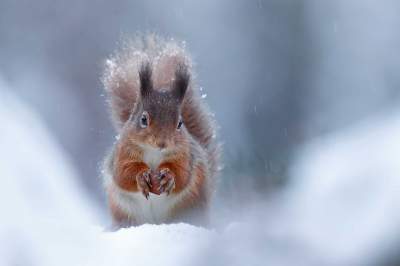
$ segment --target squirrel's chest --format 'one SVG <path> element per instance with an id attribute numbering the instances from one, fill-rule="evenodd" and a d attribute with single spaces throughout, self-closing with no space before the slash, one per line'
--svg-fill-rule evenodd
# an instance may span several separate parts
<path id="1" fill-rule="evenodd" d="M 153 170 L 155 170 L 160 164 L 164 156 L 164 154 L 162 150 L 152 147 L 148 145 L 141 145 L 141 146 L 143 153 L 143 161 Z"/>

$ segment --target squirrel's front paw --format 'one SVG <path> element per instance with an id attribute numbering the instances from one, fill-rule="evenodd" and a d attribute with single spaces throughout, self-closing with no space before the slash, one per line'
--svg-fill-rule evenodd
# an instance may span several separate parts
<path id="1" fill-rule="evenodd" d="M 147 200 L 149 196 L 149 192 L 151 188 L 151 171 L 152 170 L 148 169 L 137 174 L 136 179 L 138 188 L 146 198 Z"/>
<path id="2" fill-rule="evenodd" d="M 168 168 L 162 168 L 159 172 L 157 177 L 160 181 L 158 191 L 161 193 L 167 193 L 168 196 L 175 187 L 175 176 L 173 172 Z"/>

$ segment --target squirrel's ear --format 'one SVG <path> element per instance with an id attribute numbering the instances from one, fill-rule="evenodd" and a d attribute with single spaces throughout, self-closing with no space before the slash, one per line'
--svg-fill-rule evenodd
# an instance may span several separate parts
<path id="1" fill-rule="evenodd" d="M 152 70 L 150 65 L 148 62 L 144 62 L 146 63 L 143 63 L 139 71 L 140 87 L 140 92 L 142 97 L 146 97 L 152 89 L 153 86 L 152 81 Z"/>
<path id="2" fill-rule="evenodd" d="M 175 79 L 173 83 L 173 90 L 172 90 L 175 97 L 181 102 L 183 99 L 186 91 L 189 84 L 190 78 L 190 76 L 188 68 L 185 64 L 179 64 L 176 69 L 175 74 Z"/>

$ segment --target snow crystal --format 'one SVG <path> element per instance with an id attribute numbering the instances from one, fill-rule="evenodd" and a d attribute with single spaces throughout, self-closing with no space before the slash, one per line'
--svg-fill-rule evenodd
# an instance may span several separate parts
<path id="1" fill-rule="evenodd" d="M 106 65 L 110 68 L 112 69 L 116 67 L 116 65 L 114 61 L 110 59 L 107 59 L 106 61 Z"/>

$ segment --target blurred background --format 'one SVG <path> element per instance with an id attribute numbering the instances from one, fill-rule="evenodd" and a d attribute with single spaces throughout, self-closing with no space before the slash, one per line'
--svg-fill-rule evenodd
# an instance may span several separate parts
<path id="1" fill-rule="evenodd" d="M 166 1 L 105 1 L 1 0 L 0 5 L 0 77 L 14 95 L 38 114 L 76 173 L 77 181 L 102 215 L 106 216 L 105 199 L 100 176 L 100 168 L 103 157 L 115 138 L 100 81 L 104 61 L 115 49 L 121 37 L 132 36 L 138 32 L 154 32 L 186 41 L 187 47 L 195 61 L 199 84 L 207 96 L 205 100 L 215 114 L 220 127 L 219 135 L 224 151 L 223 158 L 224 168 L 221 174 L 216 206 L 223 213 L 233 212 L 232 208 L 243 202 L 273 204 L 283 191 L 293 197 L 292 187 L 301 189 L 307 182 L 296 185 L 301 179 L 297 165 L 327 167 L 304 171 L 305 179 L 310 178 L 312 171 L 316 171 L 315 182 L 304 188 L 304 195 L 326 188 L 327 184 L 323 182 L 325 173 L 333 174 L 331 183 L 358 180 L 350 192 L 345 189 L 332 192 L 332 200 L 342 199 L 342 193 L 348 193 L 342 206 L 365 207 L 359 197 L 368 182 L 359 177 L 370 171 L 354 174 L 352 170 L 370 166 L 374 169 L 392 169 L 385 164 L 398 165 L 394 158 L 400 158 L 400 152 L 392 142 L 381 144 L 385 140 L 399 141 L 395 136 L 369 132 L 396 125 L 399 116 L 400 87 L 400 33 L 400 5 L 399 1 L 349 0 L 327 1 L 308 0 Z M 394 195 L 400 192 L 399 168 L 388 173 L 394 183 L 386 182 Z M 378 260 L 397 262 L 396 245 L 389 245 Z M 383 220 L 391 219 L 390 213 L 398 212 L 399 198 L 390 198 Z M 379 192 L 369 191 L 369 196 L 378 198 L 389 193 L 384 186 Z M 365 226 L 367 232 L 379 228 L 379 224 Z M 398 236 L 393 242 L 400 243 L 400 231 L 387 231 Z M 333 156 L 316 165 L 327 152 Z M 385 132 L 398 132 L 396 128 L 389 127 Z M 307 156 L 310 145 L 316 151 Z M 382 172 L 377 172 L 375 182 L 381 178 Z M 357 142 L 366 138 L 362 145 Z M 20 139 L 8 140 L 18 143 Z M 381 168 L 373 168 L 374 163 Z"/>

